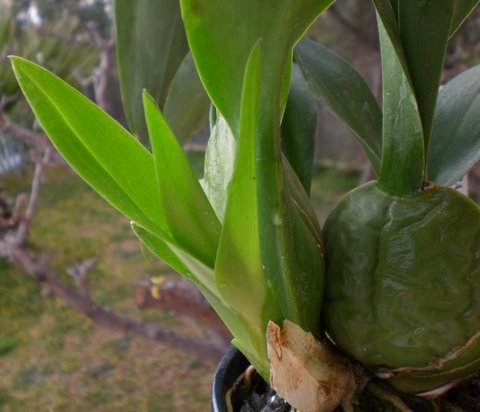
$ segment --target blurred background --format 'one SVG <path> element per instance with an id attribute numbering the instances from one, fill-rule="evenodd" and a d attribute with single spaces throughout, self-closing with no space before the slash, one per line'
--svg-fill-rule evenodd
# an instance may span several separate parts
<path id="1" fill-rule="evenodd" d="M 209 390 L 216 363 L 228 345 L 228 334 L 193 288 L 141 247 L 130 229 L 129 222 L 112 208 L 71 171 L 47 141 L 21 94 L 6 56 L 13 54 L 30 59 L 46 67 L 84 93 L 120 122 L 126 124 L 122 108 L 117 74 L 111 0 L 0 0 L 0 411 L 209 411 Z M 312 199 L 321 222 L 342 195 L 355 186 L 372 178 L 372 173 L 360 147 L 345 128 L 319 105 Z M 381 97 L 381 75 L 376 25 L 372 9 L 359 0 L 340 0 L 311 27 L 309 35 L 347 59 L 361 72 L 380 101 Z M 476 10 L 454 37 L 449 46 L 444 75 L 444 82 L 480 60 L 480 10 Z M 209 129 L 207 123 L 184 147 L 200 178 Z M 469 195 L 480 202 L 480 170 L 478 166 L 468 176 Z"/>

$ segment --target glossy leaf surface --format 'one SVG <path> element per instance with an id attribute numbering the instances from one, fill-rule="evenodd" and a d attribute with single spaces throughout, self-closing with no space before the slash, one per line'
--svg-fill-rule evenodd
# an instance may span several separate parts
<path id="1" fill-rule="evenodd" d="M 188 46 L 181 18 L 180 8 L 177 0 L 115 0 L 114 6 L 115 16 L 117 54 L 117 60 L 123 104 L 128 123 L 135 134 L 144 144 L 148 145 L 148 136 L 142 104 L 142 90 L 146 89 L 155 99 L 159 105 L 163 107 L 171 81 L 188 50 Z"/>
<path id="2" fill-rule="evenodd" d="M 166 222 L 175 239 L 188 252 L 209 267 L 213 267 L 220 233 L 220 224 L 198 181 L 197 177 L 190 165 L 179 143 L 171 130 L 152 97 L 144 91 L 144 105 L 148 129 L 153 153 L 159 197 L 159 207 L 163 210 Z"/>
<path id="3" fill-rule="evenodd" d="M 424 145 L 421 121 L 413 90 L 395 48 L 381 22 L 379 21 L 380 40 L 382 56 L 383 106 L 383 133 L 382 164 L 379 177 L 379 186 L 387 193 L 400 196 L 409 196 L 420 190 L 424 179 L 424 170 L 425 164 Z"/>
<path id="4" fill-rule="evenodd" d="M 334 1 L 332 0 L 308 0 L 300 3 L 293 0 L 268 0 L 260 2 L 253 0 L 238 1 L 230 0 L 181 0 L 182 12 L 189 42 L 203 83 L 214 104 L 226 119 L 234 134 L 238 137 L 240 100 L 244 70 L 249 53 L 258 39 L 262 38 L 263 49 L 262 53 L 264 64 L 262 68 L 262 81 L 265 85 L 262 89 L 262 97 L 272 101 L 279 86 L 285 82 L 284 78 L 291 48 L 317 16 Z M 289 84 L 281 91 L 285 97 Z"/>
<path id="5" fill-rule="evenodd" d="M 374 0 L 378 13 L 393 44 L 408 80 L 410 81 L 422 120 L 422 125 L 424 136 L 425 152 L 427 152 L 430 140 L 440 79 L 443 66 L 448 39 L 478 3 L 478 0 L 441 0 L 433 2 L 429 0 L 406 0 L 393 3 L 388 0 Z"/>
<path id="6" fill-rule="evenodd" d="M 260 245 L 266 277 L 270 280 L 281 304 L 284 317 L 300 325 L 306 330 L 316 332 L 318 328 L 318 320 L 321 297 L 321 286 L 316 289 L 311 287 L 312 282 L 322 285 L 322 269 L 314 271 L 323 257 L 318 257 L 318 248 L 309 231 L 303 231 L 301 213 L 285 190 L 285 177 L 281 158 L 280 133 L 280 121 L 289 87 L 292 48 L 314 19 L 331 4 L 332 0 L 298 2 L 293 0 L 269 0 L 261 2 L 250 0 L 240 2 L 232 0 L 181 0 L 181 6 L 187 35 L 201 79 L 213 103 L 226 119 L 235 137 L 239 138 L 240 101 L 243 72 L 250 51 L 258 39 L 262 39 L 261 48 L 262 60 L 259 122 L 257 127 L 256 170 L 258 212 Z M 315 261 L 308 274 L 300 268 L 299 261 L 303 263 Z M 302 251 L 294 256 L 293 251 L 298 249 Z M 309 254 L 315 249 L 316 256 Z"/>
<path id="7" fill-rule="evenodd" d="M 312 90 L 319 101 L 323 104 L 357 136 L 365 151 L 374 169 L 378 173 L 380 169 L 380 164 L 382 141 L 382 113 L 376 100 L 365 81 L 348 62 L 328 49 L 309 39 L 302 39 L 294 49 L 294 54 Z"/>
<path id="8" fill-rule="evenodd" d="M 317 119 L 317 109 L 314 98 L 298 66 L 294 63 L 293 67 L 290 90 L 286 107 L 282 121 L 281 128 L 283 151 L 299 178 L 306 192 L 310 194 L 310 189 L 313 169 L 313 165 L 315 150 L 315 135 Z"/>
<path id="9" fill-rule="evenodd" d="M 422 121 L 426 151 L 429 143 L 439 85 L 453 16 L 453 8 L 456 0 L 408 0 L 401 0 L 399 4 L 399 12 L 398 21 L 402 45 L 413 86 Z"/>
<path id="10" fill-rule="evenodd" d="M 210 101 L 199 78 L 191 53 L 187 53 L 170 85 L 163 112 L 171 128 L 178 140 L 183 144 L 187 141 L 207 123 L 210 106 Z"/>
<path id="11" fill-rule="evenodd" d="M 215 267 L 215 282 L 223 298 L 233 310 L 246 320 L 247 329 L 245 331 L 246 337 L 236 336 L 237 343 L 244 349 L 263 376 L 268 376 L 268 368 L 266 350 L 266 325 L 269 319 L 276 319 L 281 316 L 274 300 L 267 300 L 268 286 L 264 276 L 260 252 L 257 201 L 256 172 L 256 134 L 260 101 L 260 48 L 257 42 L 247 64 L 243 89 L 240 119 L 240 137 L 235 166 L 229 188 L 225 212 L 224 224 Z"/>
<path id="12" fill-rule="evenodd" d="M 480 66 L 477 66 L 460 74 L 445 85 L 440 91 L 437 106 L 436 115 L 428 161 L 428 178 L 438 184 L 450 186 L 454 184 L 480 161 L 480 123 L 479 119 L 480 107 Z"/>
<path id="13" fill-rule="evenodd" d="M 152 231 L 170 236 L 158 200 L 158 192 L 155 182 L 155 172 L 152 155 L 112 118 L 73 88 L 45 69 L 21 58 L 13 57 L 12 63 L 18 81 L 27 99 L 46 133 L 62 155 L 80 175 L 97 191 L 119 210 L 133 220 Z"/>
<path id="14" fill-rule="evenodd" d="M 252 205 L 243 206 L 244 212 L 235 207 L 236 227 L 241 218 L 240 213 L 258 217 L 258 239 L 262 272 L 254 272 L 254 279 L 263 275 L 266 288 L 260 283 L 258 292 L 242 287 L 249 295 L 264 296 L 268 303 L 278 302 L 280 320 L 289 319 L 308 331 L 318 333 L 323 286 L 323 257 L 321 247 L 304 219 L 304 208 L 310 207 L 307 196 L 306 205 L 296 205 L 291 196 L 282 161 L 280 123 L 286 102 L 290 83 L 292 48 L 313 20 L 332 1 L 308 1 L 300 3 L 292 0 L 242 1 L 226 0 L 181 0 L 182 12 L 188 38 L 200 77 L 215 107 L 226 119 L 238 144 L 243 145 L 241 132 L 244 112 L 241 108 L 243 74 L 250 51 L 260 38 L 259 51 L 262 57 L 260 65 L 260 79 L 258 123 L 255 129 L 255 151 L 249 151 L 255 162 L 255 174 L 247 193 L 252 193 L 254 183 L 256 200 L 250 196 Z M 236 343 L 265 376 L 265 347 L 260 347 L 265 331 L 259 337 L 257 328 L 253 339 L 248 340 L 249 328 L 246 332 L 237 328 L 234 334 Z M 228 250 L 228 254 L 247 259 L 247 269 L 258 270 L 257 256 L 241 252 L 250 246 L 243 245 L 237 252 Z M 225 234 L 235 246 L 247 238 L 228 229 L 230 199 L 229 192 L 225 217 Z M 216 279 L 223 281 L 231 290 L 224 293 L 232 293 L 240 289 L 237 283 L 219 275 Z M 239 319 L 252 313 L 247 302 L 239 314 Z M 237 307 L 242 298 L 249 302 L 249 296 L 231 296 Z M 273 314 L 261 313 L 262 319 L 275 318 L 275 310 Z M 268 309 L 270 305 L 257 302 L 254 307 L 260 306 Z M 251 284 L 250 277 L 245 276 L 245 285 Z M 256 321 L 255 328 L 267 326 Z M 298 190 L 304 190 L 297 178 Z M 255 237 L 247 240 L 255 245 Z M 239 275 L 231 275 L 240 281 Z M 255 228 L 250 228 L 253 237 Z"/>

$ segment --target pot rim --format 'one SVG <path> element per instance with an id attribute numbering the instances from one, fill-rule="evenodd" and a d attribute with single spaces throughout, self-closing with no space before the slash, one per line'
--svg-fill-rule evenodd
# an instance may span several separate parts
<path id="1" fill-rule="evenodd" d="M 212 412 L 227 412 L 225 401 L 225 396 L 227 392 L 234 384 L 238 378 L 250 364 L 243 354 L 233 345 L 226 353 L 221 360 L 216 370 L 212 384 L 211 409 Z"/>

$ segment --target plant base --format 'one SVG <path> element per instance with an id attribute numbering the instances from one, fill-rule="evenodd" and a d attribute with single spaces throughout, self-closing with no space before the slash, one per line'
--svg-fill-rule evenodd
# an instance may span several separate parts
<path id="1" fill-rule="evenodd" d="M 283 412 L 290 411 L 290 406 L 271 389 L 260 377 L 256 372 L 252 371 L 249 362 L 238 349 L 232 347 L 226 354 L 220 363 L 215 375 L 212 387 L 212 412 Z M 480 412 L 480 376 L 477 376 L 467 383 L 460 385 L 441 397 L 433 401 L 399 393 L 389 388 L 380 380 L 375 381 L 375 385 L 380 385 L 387 392 L 399 398 L 414 412 Z M 359 405 L 355 405 L 355 411 L 368 412 L 381 412 L 392 411 L 392 405 L 388 400 L 379 398 L 377 392 L 373 393 L 368 386 L 359 399 Z M 343 408 L 338 407 L 335 412 L 343 412 Z M 226 401 L 227 393 L 231 402 Z"/>

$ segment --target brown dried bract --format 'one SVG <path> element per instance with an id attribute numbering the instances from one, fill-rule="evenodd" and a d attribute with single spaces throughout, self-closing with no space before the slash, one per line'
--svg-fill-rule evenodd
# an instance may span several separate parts
<path id="1" fill-rule="evenodd" d="M 346 411 L 353 410 L 351 403 L 356 391 L 356 382 L 351 362 L 335 350 L 326 338 L 321 342 L 315 339 L 311 333 L 306 332 L 296 324 L 285 320 L 282 329 L 273 322 L 269 322 L 267 329 L 267 339 L 271 386 L 294 407 L 300 412 L 327 412 L 332 411 L 341 403 Z"/>

